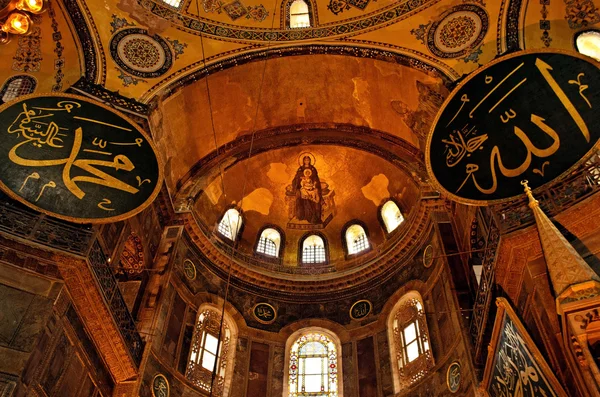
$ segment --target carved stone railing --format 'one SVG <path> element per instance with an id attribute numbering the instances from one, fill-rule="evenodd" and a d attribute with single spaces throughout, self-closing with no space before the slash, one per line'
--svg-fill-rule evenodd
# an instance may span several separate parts
<path id="1" fill-rule="evenodd" d="M 88 257 L 89 263 L 99 285 L 103 296 L 117 326 L 128 348 L 130 354 L 136 364 L 140 365 L 144 344 L 137 330 L 135 322 L 129 310 L 126 305 L 119 288 L 113 270 L 108 264 L 107 257 L 96 239 L 92 246 Z"/>
<path id="2" fill-rule="evenodd" d="M 500 242 L 500 232 L 492 217 L 489 225 L 485 244 L 483 248 L 484 256 L 482 263 L 482 271 L 479 284 L 474 303 L 470 327 L 469 329 L 475 351 L 475 357 L 478 357 L 484 347 L 484 337 L 487 325 L 491 305 L 493 300 L 494 278 L 495 274 L 494 269 L 497 254 L 497 250 Z"/>
<path id="3" fill-rule="evenodd" d="M 546 214 L 551 217 L 559 213 L 590 196 L 600 189 L 600 156 L 596 154 L 561 181 L 554 183 L 546 189 L 540 192 L 536 192 L 535 195 L 539 202 L 541 207 Z M 527 200 L 524 196 L 522 199 L 505 204 L 492 207 L 497 219 L 502 234 L 506 234 L 516 230 L 531 226 L 535 221 L 533 215 L 527 204 Z"/>
<path id="4" fill-rule="evenodd" d="M 91 226 L 75 225 L 48 217 L 19 204 L 0 193 L 0 231 L 32 242 L 80 256 L 86 256 L 91 244 L 95 237 L 95 232 Z"/>

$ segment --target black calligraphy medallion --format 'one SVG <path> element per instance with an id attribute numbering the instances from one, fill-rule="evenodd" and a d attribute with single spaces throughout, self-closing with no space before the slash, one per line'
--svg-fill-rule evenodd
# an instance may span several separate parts
<path id="1" fill-rule="evenodd" d="M 192 261 L 188 259 L 186 259 L 183 264 L 184 273 L 187 279 L 191 281 L 195 280 L 197 274 L 196 267 Z"/>
<path id="2" fill-rule="evenodd" d="M 118 221 L 132 216 L 146 208 L 158 194 L 162 180 L 162 170 L 153 145 L 147 136 L 134 122 L 103 104 L 75 95 L 57 93 L 26 96 L 0 107 L 0 188 L 13 198 L 40 212 L 77 223 L 104 223 Z"/>
<path id="3" fill-rule="evenodd" d="M 459 362 L 455 361 L 448 367 L 447 374 L 447 387 L 451 393 L 456 393 L 460 389 L 461 379 L 462 378 L 461 373 L 461 367 Z"/>
<path id="4" fill-rule="evenodd" d="M 483 205 L 508 201 L 523 193 L 520 181 L 526 179 L 532 188 L 538 188 L 562 176 L 593 153 L 600 137 L 600 72 L 596 61 L 578 54 L 556 50 L 537 50 L 517 53 L 496 60 L 473 73 L 453 91 L 436 117 L 427 141 L 426 160 L 429 175 L 440 189 L 457 201 L 468 204 Z"/>
<path id="5" fill-rule="evenodd" d="M 372 305 L 370 301 L 366 300 L 359 300 L 352 305 L 349 312 L 350 317 L 354 320 L 359 320 L 364 318 L 368 316 L 372 309 Z"/>
<path id="6" fill-rule="evenodd" d="M 266 324 L 270 324 L 274 322 L 277 316 L 277 312 L 275 308 L 269 304 L 265 303 L 257 303 L 253 308 L 252 312 L 255 319 L 261 323 Z"/>
<path id="7" fill-rule="evenodd" d="M 162 374 L 158 374 L 153 378 L 152 385 L 152 393 L 153 397 L 169 397 L 170 392 L 169 383 L 165 376 Z"/>

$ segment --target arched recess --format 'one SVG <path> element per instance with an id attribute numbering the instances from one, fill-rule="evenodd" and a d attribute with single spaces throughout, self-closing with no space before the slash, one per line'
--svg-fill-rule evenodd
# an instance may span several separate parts
<path id="1" fill-rule="evenodd" d="M 143 292 L 148 281 L 148 276 L 145 270 L 145 265 L 144 246 L 141 238 L 136 233 L 131 233 L 125 242 L 117 265 L 116 276 L 121 293 L 130 312 L 135 317 L 139 308 L 143 296 Z"/>
<path id="2" fill-rule="evenodd" d="M 387 321 L 387 325 L 390 354 L 395 393 L 399 393 L 427 375 L 429 371 L 434 365 L 434 361 L 425 312 L 424 302 L 419 292 L 412 290 L 403 295 L 393 307 Z"/>
<path id="3" fill-rule="evenodd" d="M 212 392 L 215 397 L 227 397 L 231 390 L 235 361 L 237 340 L 239 332 L 236 322 L 226 310 L 224 313 L 222 330 L 221 327 L 222 307 L 209 303 L 204 303 L 199 306 L 186 371 L 186 378 L 197 387 L 206 392 L 211 392 L 211 383 L 214 364 L 216 360 L 216 374 Z"/>
<path id="4" fill-rule="evenodd" d="M 295 386 L 294 376 L 298 379 L 298 373 L 295 374 L 292 372 L 300 370 L 299 366 L 294 362 L 299 358 L 293 356 L 292 349 L 297 342 L 304 343 L 308 340 L 299 341 L 304 337 L 311 335 L 310 340 L 314 340 L 313 335 L 321 335 L 327 338 L 331 345 L 335 347 L 335 360 L 331 360 L 328 365 L 331 377 L 331 371 L 335 371 L 336 384 L 337 390 L 337 397 L 344 397 L 343 388 L 342 357 L 342 351 L 340 339 L 337 334 L 330 330 L 322 327 L 314 326 L 310 326 L 298 330 L 290 335 L 286 341 L 285 352 L 283 391 L 282 397 L 289 397 Z M 330 367 L 335 362 L 335 368 Z"/>

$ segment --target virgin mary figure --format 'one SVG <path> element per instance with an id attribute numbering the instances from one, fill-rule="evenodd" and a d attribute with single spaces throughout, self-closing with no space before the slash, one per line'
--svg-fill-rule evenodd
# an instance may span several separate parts
<path id="1" fill-rule="evenodd" d="M 298 169 L 292 183 L 292 188 L 296 197 L 295 208 L 295 216 L 297 220 L 302 220 L 307 221 L 312 224 L 316 224 L 321 223 L 322 198 L 321 185 L 317 170 L 311 163 L 311 156 L 305 155 L 302 159 L 302 163 Z"/>

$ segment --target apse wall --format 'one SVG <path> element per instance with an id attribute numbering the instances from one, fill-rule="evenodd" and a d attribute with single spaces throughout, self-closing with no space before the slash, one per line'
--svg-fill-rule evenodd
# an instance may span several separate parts
<path id="1" fill-rule="evenodd" d="M 342 395 L 346 397 L 374 397 L 398 395 L 415 396 L 437 396 L 450 395 L 446 380 L 448 368 L 453 363 L 460 363 L 462 380 L 456 396 L 473 396 L 475 392 L 474 376 L 470 361 L 463 320 L 453 293 L 453 281 L 446 261 L 439 256 L 430 267 L 423 266 L 422 251 L 391 279 L 381 285 L 363 288 L 363 293 L 349 294 L 332 292 L 327 300 L 315 301 L 300 295 L 286 298 L 270 296 L 259 282 L 253 287 L 230 284 L 226 309 L 227 317 L 233 319 L 237 333 L 230 391 L 227 397 L 275 397 L 284 396 L 285 380 L 289 370 L 286 366 L 286 344 L 290 335 L 309 327 L 319 327 L 334 333 L 340 340 Z M 219 296 L 225 288 L 225 280 L 211 272 L 193 245 L 187 239 L 184 233 L 174 247 L 172 259 L 166 268 L 173 274 L 161 294 L 151 349 L 147 359 L 140 392 L 140 396 L 149 396 L 153 377 L 161 373 L 169 380 L 171 397 L 206 395 L 191 384 L 185 375 L 198 309 L 208 303 L 220 311 L 224 301 Z M 401 298 L 412 291 L 422 297 L 434 364 L 425 377 L 403 390 L 394 390 L 399 381 L 393 369 L 394 361 L 390 347 L 390 315 Z M 269 325 L 259 322 L 252 314 L 254 305 L 264 301 L 277 309 L 277 319 Z M 366 299 L 372 302 L 372 311 L 365 319 L 355 320 L 350 317 L 349 309 L 358 299 Z M 435 252 L 441 252 L 442 248 L 432 228 L 428 240 Z M 188 260 L 195 265 L 196 272 L 193 280 L 185 273 L 184 264 Z"/>

